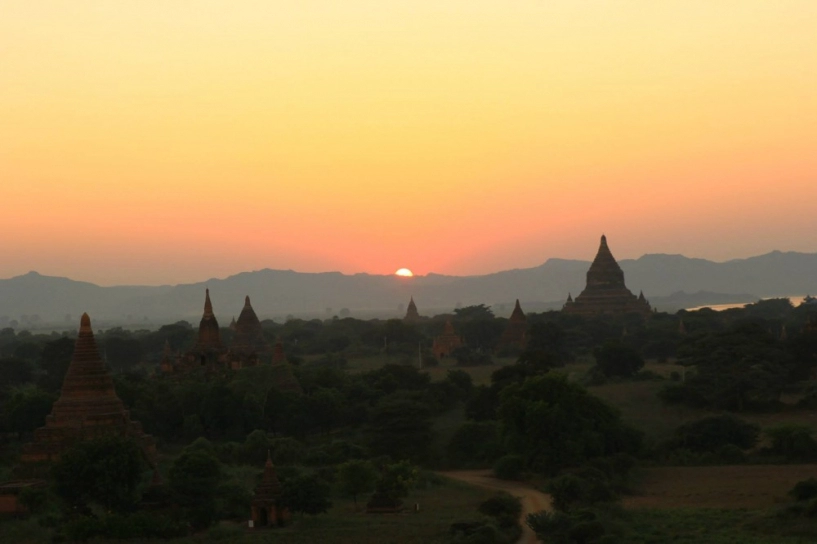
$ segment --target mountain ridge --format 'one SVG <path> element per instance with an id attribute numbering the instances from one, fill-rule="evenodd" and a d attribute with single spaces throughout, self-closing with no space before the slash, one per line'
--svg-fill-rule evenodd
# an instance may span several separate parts
<path id="1" fill-rule="evenodd" d="M 575 296 L 583 289 L 590 261 L 556 258 L 550 258 L 541 264 L 530 268 L 517 268 L 473 276 L 459 276 L 431 273 L 411 278 L 366 273 L 344 274 L 336 271 L 310 272 L 267 268 L 189 283 L 156 286 L 134 285 L 103 286 L 59 276 L 46 276 L 33 271 L 0 281 L 0 328 L 15 319 L 21 325 L 41 323 L 71 323 L 73 318 L 85 311 L 101 319 L 133 323 L 143 321 L 160 323 L 178 319 L 197 320 L 201 313 L 204 289 L 209 286 L 217 316 L 226 322 L 240 312 L 244 295 L 249 295 L 259 316 L 279 318 L 288 315 L 330 317 L 347 307 L 353 316 L 399 317 L 410 296 L 414 296 L 422 315 L 450 311 L 457 306 L 482 303 L 493 305 L 499 316 L 507 309 L 503 307 L 519 298 L 527 312 L 539 308 L 558 308 L 570 292 Z M 720 262 L 674 254 L 653 253 L 618 261 L 624 272 L 627 287 L 636 294 L 640 291 L 661 310 L 673 310 L 684 306 L 685 296 L 693 306 L 741 301 L 733 299 L 800 295 L 817 292 L 817 253 L 773 251 L 762 255 Z"/>

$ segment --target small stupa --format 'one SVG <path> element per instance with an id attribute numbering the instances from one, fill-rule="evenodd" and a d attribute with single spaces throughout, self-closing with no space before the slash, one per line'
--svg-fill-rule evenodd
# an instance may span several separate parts
<path id="1" fill-rule="evenodd" d="M 519 299 L 516 299 L 515 306 L 513 311 L 508 321 L 508 324 L 500 339 L 499 347 L 511 347 L 524 348 L 527 342 L 527 319 L 521 308 Z"/>
<path id="2" fill-rule="evenodd" d="M 251 517 L 254 528 L 281 526 L 288 522 L 291 516 L 288 509 L 280 505 L 281 487 L 269 451 L 265 465 L 262 480 L 256 488 L 251 505 Z"/>
<path id="3" fill-rule="evenodd" d="M 449 356 L 455 349 L 464 345 L 462 338 L 458 335 L 456 333 L 450 319 L 446 321 L 442 334 L 434 338 L 432 346 L 432 352 L 437 359 Z"/>
<path id="4" fill-rule="evenodd" d="M 404 321 L 416 321 L 420 320 L 420 316 L 416 305 L 414 301 L 412 296 L 408 305 L 405 317 L 404 316 Z"/>

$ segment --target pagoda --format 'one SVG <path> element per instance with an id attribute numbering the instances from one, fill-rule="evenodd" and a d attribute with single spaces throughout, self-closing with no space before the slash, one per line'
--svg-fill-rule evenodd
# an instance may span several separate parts
<path id="1" fill-rule="evenodd" d="M 256 488 L 251 505 L 251 517 L 254 528 L 284 525 L 291 517 L 288 509 L 279 505 L 281 494 L 281 486 L 269 453 L 265 465 L 262 480 Z"/>
<path id="2" fill-rule="evenodd" d="M 416 321 L 420 320 L 420 316 L 416 305 L 414 301 L 412 296 L 408 305 L 406 313 L 404 320 L 409 322 Z"/>
<path id="3" fill-rule="evenodd" d="M 283 391 L 302 392 L 302 388 L 292 372 L 292 368 L 286 357 L 281 340 L 279 338 L 276 342 L 273 348 L 271 363 L 273 374 L 273 380 L 275 387 Z"/>
<path id="4" fill-rule="evenodd" d="M 273 353 L 273 349 L 264 337 L 262 325 L 252 307 L 249 296 L 246 296 L 244 306 L 236 322 L 230 353 L 231 367 L 235 369 L 257 365 L 264 359 L 269 359 Z"/>
<path id="5" fill-rule="evenodd" d="M 499 347 L 511 347 L 524 348 L 527 342 L 527 319 L 521 308 L 519 299 L 516 299 L 515 307 L 509 319 L 508 324 L 500 339 Z"/>
<path id="6" fill-rule="evenodd" d="M 442 334 L 434 338 L 432 348 L 432 352 L 437 359 L 442 358 L 450 355 L 456 349 L 463 346 L 464 344 L 461 337 L 455 333 L 454 328 L 450 320 L 447 320 Z"/>
<path id="7" fill-rule="evenodd" d="M 72 359 L 66 374 L 59 399 L 54 403 L 51 413 L 46 418 L 45 426 L 35 430 L 33 442 L 23 445 L 21 463 L 54 462 L 74 444 L 80 441 L 107 435 L 131 437 L 137 442 L 152 465 L 155 454 L 155 440 L 150 436 L 145 434 L 140 424 L 130 419 L 129 413 L 115 391 L 113 380 L 100 356 L 91 327 L 90 319 L 87 313 L 82 315 L 81 324 Z"/>
<path id="8" fill-rule="evenodd" d="M 219 325 L 214 313 L 208 289 L 206 289 L 203 314 L 200 321 L 198 333 L 193 347 L 182 355 L 174 358 L 167 344 L 160 366 L 162 372 L 173 373 L 181 371 L 189 371 L 198 367 L 205 367 L 209 370 L 213 370 L 217 366 L 223 365 L 226 350 L 221 340 Z"/>
<path id="9" fill-rule="evenodd" d="M 196 342 L 193 350 L 199 352 L 216 352 L 222 350 L 223 347 L 221 341 L 219 325 L 215 317 L 209 293 L 209 288 L 206 292 L 203 315 L 199 325 L 199 330 Z"/>
<path id="10" fill-rule="evenodd" d="M 637 298 L 625 285 L 623 272 L 610 251 L 607 244 L 606 236 L 602 235 L 599 250 L 587 273 L 585 289 L 573 300 L 571 296 L 562 308 L 565 313 L 585 316 L 639 314 L 646 316 L 650 315 L 652 311 L 642 292 Z"/>

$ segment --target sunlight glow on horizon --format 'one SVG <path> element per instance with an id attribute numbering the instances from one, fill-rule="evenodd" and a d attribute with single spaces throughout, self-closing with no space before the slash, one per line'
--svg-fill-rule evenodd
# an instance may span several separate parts
<path id="1" fill-rule="evenodd" d="M 452 0 L 448 2 L 349 0 L 337 3 L 196 2 L 124 3 L 11 0 L 0 5 L 0 243 L 4 250 L 0 278 L 32 271 L 102 283 L 158 284 L 196 281 L 264 268 L 392 274 L 394 262 L 410 262 L 415 273 L 476 274 L 540 265 L 551 257 L 592 259 L 603 231 L 618 259 L 665 252 L 721 260 L 780 250 L 817 251 L 817 153 L 817 3 L 807 0 L 612 2 Z"/>

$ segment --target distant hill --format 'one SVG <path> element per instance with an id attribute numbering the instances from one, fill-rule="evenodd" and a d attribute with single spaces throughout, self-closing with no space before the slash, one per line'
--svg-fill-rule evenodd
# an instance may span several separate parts
<path id="1" fill-rule="evenodd" d="M 435 274 L 412 278 L 364 274 L 345 275 L 337 272 L 313 273 L 266 269 L 198 283 L 169 286 L 124 286 L 104 287 L 65 278 L 43 276 L 34 272 L 0 281 L 0 328 L 17 319 L 20 325 L 49 323 L 74 328 L 81 313 L 87 311 L 99 322 L 152 326 L 183 319 L 196 322 L 201 314 L 205 287 L 209 287 L 217 318 L 225 325 L 240 312 L 245 294 L 250 296 L 254 307 L 261 318 L 282 318 L 289 314 L 301 317 L 331 317 L 347 307 L 353 317 L 400 317 L 410 296 L 414 297 L 422 315 L 430 315 L 450 311 L 457 306 L 485 303 L 493 306 L 498 315 L 510 314 L 514 300 L 519 297 L 526 312 L 559 308 L 569 293 L 576 295 L 583 289 L 589 262 L 554 258 L 537 267 L 509 270 L 481 276 L 450 276 Z M 634 260 L 620 260 L 628 287 L 636 294 L 640 291 L 659 309 L 669 311 L 684 307 L 750 301 L 759 298 L 817 293 L 817 254 L 776 251 L 762 256 L 719 263 L 677 255 L 649 254 Z"/>

